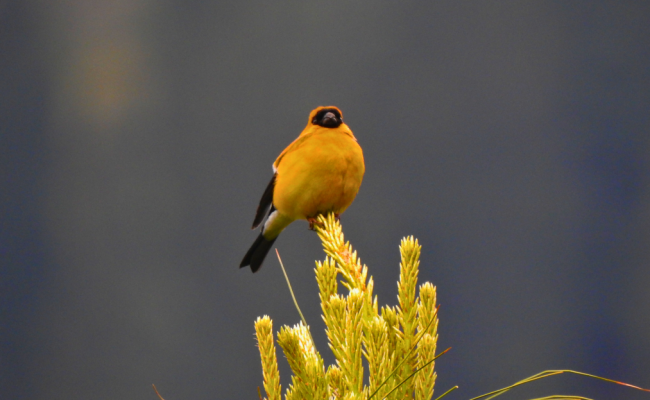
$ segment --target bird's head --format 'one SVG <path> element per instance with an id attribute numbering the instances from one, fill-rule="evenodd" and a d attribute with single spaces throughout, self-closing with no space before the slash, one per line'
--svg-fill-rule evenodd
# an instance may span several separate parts
<path id="1" fill-rule="evenodd" d="M 342 114 L 340 110 L 336 107 L 332 106 L 323 106 L 317 108 L 310 113 L 309 124 L 316 125 L 327 128 L 337 128 L 343 123 L 342 118 Z"/>

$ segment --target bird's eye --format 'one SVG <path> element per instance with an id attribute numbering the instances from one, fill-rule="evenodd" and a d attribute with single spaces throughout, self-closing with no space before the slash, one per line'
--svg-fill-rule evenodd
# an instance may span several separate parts
<path id="1" fill-rule="evenodd" d="M 327 111 L 325 110 L 321 110 L 314 118 L 313 123 L 318 123 L 322 121 Z"/>

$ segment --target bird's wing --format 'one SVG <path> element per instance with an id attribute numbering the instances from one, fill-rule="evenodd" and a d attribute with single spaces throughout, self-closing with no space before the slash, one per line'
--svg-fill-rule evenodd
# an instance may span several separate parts
<path id="1" fill-rule="evenodd" d="M 311 135 L 304 135 L 302 134 L 295 140 L 281 153 L 273 164 L 273 168 L 274 174 L 263 194 L 257 209 L 256 215 L 253 223 L 252 230 L 259 226 L 264 219 L 270 207 L 271 207 L 271 213 L 274 209 L 272 203 L 275 183 L 277 175 L 277 169 L 281 161 L 284 156 L 302 146 L 304 143 Z"/>
<path id="2" fill-rule="evenodd" d="M 253 229 L 257 228 L 264 219 L 270 206 L 272 208 L 273 195 L 276 178 L 277 174 L 274 174 L 263 194 L 257 209 L 255 217 L 252 228 Z"/>
<path id="3" fill-rule="evenodd" d="M 282 159 L 288 154 L 302 146 L 306 140 L 307 140 L 313 135 L 309 134 L 302 134 L 296 139 L 288 146 L 283 151 L 277 158 L 273 165 L 274 171 L 276 171 Z"/>
<path id="4" fill-rule="evenodd" d="M 297 147 L 305 140 L 299 137 L 286 148 L 280 155 L 273 164 L 273 168 L 274 174 L 263 194 L 257 209 L 255 218 L 252 226 L 252 230 L 258 227 L 267 215 L 269 208 L 273 209 L 273 203 L 272 205 L 275 182 L 277 175 L 277 168 L 282 158 L 288 153 L 292 151 Z"/>

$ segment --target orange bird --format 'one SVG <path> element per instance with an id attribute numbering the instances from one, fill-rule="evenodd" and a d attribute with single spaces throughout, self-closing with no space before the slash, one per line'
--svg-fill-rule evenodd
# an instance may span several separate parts
<path id="1" fill-rule="evenodd" d="M 335 106 L 317 107 L 310 114 L 307 125 L 301 133 L 279 156 L 273 164 L 274 175 L 263 194 L 256 213 L 252 228 L 258 227 L 267 215 L 262 231 L 246 254 L 239 268 L 249 266 L 254 273 L 261 267 L 266 255 L 279 235 L 289 224 L 298 219 L 309 220 L 311 229 L 319 214 L 333 212 L 338 216 L 350 206 L 359 190 L 365 170 L 362 150 L 349 127 L 343 122 L 341 111 Z"/>

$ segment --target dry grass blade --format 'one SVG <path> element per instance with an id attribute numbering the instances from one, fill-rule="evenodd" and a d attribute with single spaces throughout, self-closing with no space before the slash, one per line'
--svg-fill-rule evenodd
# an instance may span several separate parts
<path id="1" fill-rule="evenodd" d="M 157 387 L 156 389 L 155 384 L 152 384 L 152 386 L 156 394 L 159 398 L 160 400 L 164 400 L 162 396 L 161 396 L 157 390 Z"/>
<path id="2" fill-rule="evenodd" d="M 545 370 L 544 372 L 537 374 L 518 382 L 514 384 L 501 389 L 496 390 L 482 395 L 469 400 L 477 400 L 482 398 L 487 397 L 486 400 L 489 400 L 498 396 L 504 393 L 513 388 L 530 382 L 548 377 L 554 375 L 561 374 L 562 372 L 547 373 Z"/>
<path id="3" fill-rule="evenodd" d="M 569 370 L 547 370 L 534 375 L 507 387 L 493 391 L 471 399 L 469 400 L 476 400 L 484 398 L 488 400 L 492 399 L 506 392 L 515 387 L 537 380 L 564 373 L 573 373 L 573 374 L 585 376 L 601 380 L 617 384 L 643 391 L 650 392 L 650 390 L 622 382 L 577 371 Z M 534 400 L 550 400 L 569 399 L 590 400 L 590 399 L 578 396 L 555 395 L 545 397 L 536 399 Z"/>
<path id="4" fill-rule="evenodd" d="M 621 385 L 647 392 L 650 392 L 650 389 L 647 389 L 626 383 L 602 377 L 577 371 L 569 370 L 561 370 L 561 372 L 573 373 L 574 374 L 581 375 L 601 380 Z"/>
<path id="5" fill-rule="evenodd" d="M 309 326 L 305 318 L 300 309 L 296 298 L 293 291 L 287 274 L 282 262 L 279 252 L 276 247 L 276 254 L 278 258 L 280 265 L 285 277 L 289 290 L 297 310 L 300 316 L 303 323 L 306 327 Z M 315 343 L 312 336 L 310 332 L 308 332 L 312 342 L 315 347 Z"/>
<path id="6" fill-rule="evenodd" d="M 439 400 L 446 396 L 446 395 L 459 388 L 459 386 L 455 386 L 449 389 L 441 395 L 434 400 Z"/>

